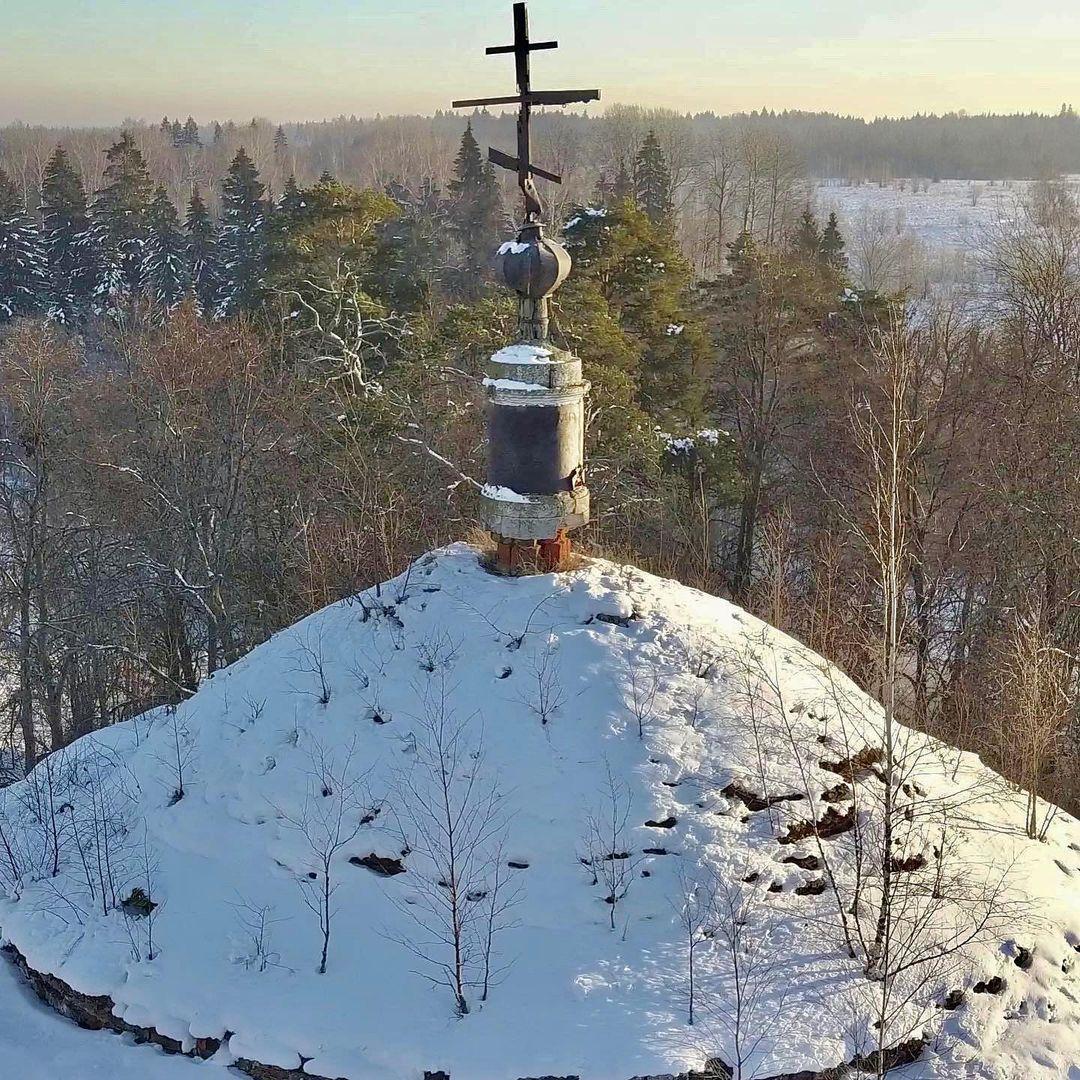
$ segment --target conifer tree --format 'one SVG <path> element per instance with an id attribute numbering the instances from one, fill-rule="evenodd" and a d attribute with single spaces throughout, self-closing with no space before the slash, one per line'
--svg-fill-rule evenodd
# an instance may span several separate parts
<path id="1" fill-rule="evenodd" d="M 44 248 L 40 232 L 25 212 L 25 204 L 14 184 L 4 171 L 0 169 L 0 320 L 6 320 L 21 315 L 30 315 L 46 309 L 49 297 L 49 282 Z"/>
<path id="2" fill-rule="evenodd" d="M 159 130 L 163 133 L 171 133 L 171 122 L 166 114 L 159 125 Z"/>
<path id="3" fill-rule="evenodd" d="M 661 147 L 654 131 L 650 129 L 635 159 L 634 174 L 634 193 L 637 203 L 654 225 L 671 225 L 674 208 L 671 176 Z"/>
<path id="4" fill-rule="evenodd" d="M 182 145 L 183 141 L 183 127 L 178 118 L 172 122 L 171 129 L 171 136 L 174 147 L 178 147 Z"/>
<path id="5" fill-rule="evenodd" d="M 267 208 L 265 200 L 265 186 L 261 181 L 258 169 L 242 146 L 232 161 L 222 187 L 223 221 L 221 244 L 225 274 L 225 283 L 218 314 L 225 316 L 254 309 L 261 298 L 263 276 L 267 268 L 268 252 Z"/>
<path id="6" fill-rule="evenodd" d="M 131 133 L 124 131 L 120 140 L 108 149 L 102 187 L 95 195 L 88 238 L 89 245 L 98 261 L 97 278 L 93 292 L 95 310 L 100 314 L 113 314 L 124 301 L 132 299 L 141 291 L 147 232 L 147 213 L 152 195 L 152 185 L 144 158 Z"/>
<path id="7" fill-rule="evenodd" d="M 621 161 L 611 186 L 610 195 L 613 204 L 634 197 L 634 186 L 632 178 L 625 161 Z"/>
<path id="8" fill-rule="evenodd" d="M 483 160 L 470 123 L 466 127 L 454 166 L 454 178 L 450 183 L 451 205 L 450 224 L 462 252 L 462 291 L 466 296 L 475 297 L 480 294 L 503 227 L 503 215 L 499 190 L 493 167 Z"/>
<path id="9" fill-rule="evenodd" d="M 188 245 L 180 226 L 177 212 L 163 185 L 159 185 L 147 214 L 147 236 L 143 274 L 150 297 L 157 306 L 165 312 L 172 312 L 187 295 L 191 280 Z"/>
<path id="10" fill-rule="evenodd" d="M 224 130 L 220 122 L 214 121 L 213 138 L 214 143 L 218 143 L 222 141 L 224 137 Z"/>
<path id="11" fill-rule="evenodd" d="M 836 212 L 831 212 L 823 231 L 820 248 L 821 256 L 826 265 L 837 271 L 842 272 L 847 269 L 847 257 L 845 253 L 845 243 L 840 232 Z"/>
<path id="12" fill-rule="evenodd" d="M 221 301 L 222 285 L 222 272 L 217 231 L 197 185 L 193 185 L 185 220 L 189 258 L 191 285 L 198 311 L 206 316 L 215 314 Z"/>
<path id="13" fill-rule="evenodd" d="M 193 117 L 189 115 L 184 124 L 182 132 L 182 139 L 183 145 L 194 147 L 199 147 L 202 145 L 200 136 L 199 127 Z"/>
<path id="14" fill-rule="evenodd" d="M 447 238 L 448 203 L 435 181 L 428 177 L 415 192 L 400 184 L 390 184 L 386 192 L 399 209 L 397 216 L 389 219 L 381 229 L 379 243 L 372 269 L 379 295 L 388 299 L 394 310 L 415 311 L 429 303 L 440 285 L 449 257 Z"/>
<path id="15" fill-rule="evenodd" d="M 275 155 L 280 158 L 284 156 L 289 146 L 287 135 L 283 127 L 279 125 L 276 131 L 274 141 L 274 147 Z"/>
<path id="16" fill-rule="evenodd" d="M 304 200 L 299 189 L 294 175 L 290 174 L 285 183 L 283 194 L 278 204 L 278 208 L 281 214 L 290 219 L 298 215 L 304 204 Z"/>
<path id="17" fill-rule="evenodd" d="M 58 146 L 46 166 L 42 186 L 42 229 L 50 277 L 51 309 L 55 318 L 66 322 L 86 308 L 93 289 L 95 261 L 88 249 L 87 232 L 89 228 L 88 203 L 81 175 L 71 164 L 63 147 Z"/>
<path id="18" fill-rule="evenodd" d="M 576 210 L 566 228 L 566 243 L 575 261 L 575 276 L 595 284 L 605 304 L 624 332 L 633 336 L 640 348 L 640 368 L 632 373 L 640 392 L 639 404 L 655 415 L 672 412 L 682 420 L 701 418 L 705 376 L 711 349 L 704 326 L 695 314 L 691 300 L 691 273 L 667 225 L 654 225 L 643 211 L 629 200 L 610 208 L 583 207 Z"/>
<path id="19" fill-rule="evenodd" d="M 822 248 L 823 238 L 816 218 L 808 205 L 804 210 L 792 239 L 792 245 L 796 253 L 808 261 L 817 261 L 822 258 Z"/>

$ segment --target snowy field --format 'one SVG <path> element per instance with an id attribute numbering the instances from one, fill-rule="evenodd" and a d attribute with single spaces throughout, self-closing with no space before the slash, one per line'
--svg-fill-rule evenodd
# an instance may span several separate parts
<path id="1" fill-rule="evenodd" d="M 815 200 L 822 217 L 835 210 L 847 235 L 855 234 L 861 219 L 868 215 L 884 217 L 897 230 L 908 234 L 930 249 L 949 252 L 970 251 L 978 245 L 987 227 L 1003 217 L 1013 217 L 1018 201 L 1024 198 L 1030 184 L 1024 181 L 895 180 L 883 184 L 867 183 L 856 185 L 834 180 L 817 181 Z"/>
<path id="2" fill-rule="evenodd" d="M 855 185 L 840 180 L 816 180 L 812 199 L 819 218 L 824 221 L 830 212 L 836 212 L 846 244 L 851 269 L 859 284 L 888 291 L 904 285 L 916 296 L 925 295 L 983 297 L 987 291 L 987 279 L 981 263 L 996 233 L 1013 221 L 1031 192 L 1031 181 L 977 181 L 908 179 Z M 1076 177 L 1066 178 L 1074 193 L 1080 186 Z"/>

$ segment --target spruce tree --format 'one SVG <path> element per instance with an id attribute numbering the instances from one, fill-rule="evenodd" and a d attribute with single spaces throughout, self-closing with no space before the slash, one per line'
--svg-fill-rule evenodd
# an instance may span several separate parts
<path id="1" fill-rule="evenodd" d="M 265 185 L 261 182 L 258 170 L 242 146 L 233 159 L 222 187 L 223 218 L 222 245 L 225 285 L 218 312 L 223 316 L 254 310 L 261 298 L 263 276 L 267 266 L 268 252 L 267 207 L 265 201 Z"/>
<path id="2" fill-rule="evenodd" d="M 288 140 L 284 127 L 279 125 L 276 131 L 274 141 L 274 147 L 275 155 L 280 158 L 284 156 L 288 148 Z"/>
<path id="3" fill-rule="evenodd" d="M 213 131 L 213 140 L 215 144 L 221 142 L 224 137 L 224 130 L 220 122 L 215 121 Z"/>
<path id="4" fill-rule="evenodd" d="M 654 225 L 671 225 L 674 208 L 671 176 L 661 147 L 654 131 L 650 129 L 637 155 L 634 168 L 634 195 L 639 206 Z"/>
<path id="5" fill-rule="evenodd" d="M 502 230 L 503 215 L 499 190 L 493 167 L 483 160 L 470 123 L 466 127 L 454 166 L 454 178 L 449 185 L 451 200 L 450 226 L 461 248 L 461 287 L 464 295 L 474 298 L 480 294 Z"/>
<path id="6" fill-rule="evenodd" d="M 89 222 L 87 197 L 81 176 L 71 164 L 63 147 L 58 146 L 46 166 L 42 186 L 42 217 L 43 237 L 49 269 L 52 310 L 57 320 L 67 321 L 85 311 L 93 290 L 95 261 L 89 251 L 87 234 Z"/>
<path id="7" fill-rule="evenodd" d="M 832 212 L 829 216 L 827 223 L 822 235 L 820 249 L 821 257 L 826 264 L 834 270 L 841 272 L 847 270 L 847 257 L 845 253 L 845 243 L 840 232 L 836 213 Z"/>
<path id="8" fill-rule="evenodd" d="M 278 209 L 281 215 L 288 219 L 298 216 L 304 205 L 304 200 L 299 189 L 294 175 L 290 174 L 286 181 L 283 194 L 278 204 Z"/>
<path id="9" fill-rule="evenodd" d="M 192 116 L 189 115 L 184 124 L 182 134 L 183 145 L 194 147 L 199 147 L 202 145 L 199 131 L 199 126 Z"/>
<path id="10" fill-rule="evenodd" d="M 147 214 L 147 236 L 143 273 L 149 295 L 155 304 L 165 312 L 172 312 L 187 295 L 191 280 L 188 244 L 180 226 L 177 212 L 163 185 L 159 185 Z"/>
<path id="11" fill-rule="evenodd" d="M 372 291 L 385 298 L 393 309 L 399 311 L 418 311 L 428 305 L 439 286 L 449 260 L 447 219 L 448 213 L 447 200 L 435 182 L 430 178 L 423 181 L 418 191 L 413 191 L 400 184 L 391 184 L 386 192 L 400 211 L 382 226 L 372 269 Z"/>
<path id="12" fill-rule="evenodd" d="M 185 224 L 190 264 L 191 285 L 198 311 L 205 315 L 215 315 L 222 298 L 222 273 L 218 234 L 197 185 L 193 185 L 191 198 L 186 213 Z"/>
<path id="13" fill-rule="evenodd" d="M 634 187 L 632 178 L 625 161 L 621 161 L 610 190 L 611 203 L 616 203 L 634 197 Z"/>
<path id="14" fill-rule="evenodd" d="M 20 315 L 30 315 L 46 310 L 49 299 L 49 282 L 44 247 L 40 232 L 25 212 L 25 204 L 14 184 L 4 171 L 0 169 L 0 320 L 8 320 Z"/>
<path id="15" fill-rule="evenodd" d="M 106 151 L 106 165 L 103 175 L 104 186 L 96 193 L 91 213 L 91 225 L 88 235 L 89 243 L 98 259 L 97 279 L 94 289 L 94 307 L 98 314 L 113 314 L 123 302 L 135 298 L 141 290 L 147 232 L 147 216 L 153 189 L 144 158 L 131 133 L 123 132 L 120 140 Z"/>
<path id="16" fill-rule="evenodd" d="M 655 415 L 677 412 L 682 420 L 701 418 L 711 349 L 706 330 L 694 311 L 691 273 L 669 226 L 652 224 L 643 210 L 627 199 L 612 208 L 582 207 L 576 210 L 566 228 L 565 239 L 575 262 L 575 277 L 592 282 L 624 332 L 632 336 L 640 350 L 640 368 L 631 373 L 640 390 L 639 404 Z"/>
<path id="17" fill-rule="evenodd" d="M 808 261 L 817 261 L 822 258 L 822 248 L 823 238 L 816 218 L 808 205 L 804 210 L 792 239 L 792 245 L 796 253 Z"/>

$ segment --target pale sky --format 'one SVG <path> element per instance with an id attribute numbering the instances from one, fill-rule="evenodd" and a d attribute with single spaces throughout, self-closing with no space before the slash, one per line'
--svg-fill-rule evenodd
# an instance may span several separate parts
<path id="1" fill-rule="evenodd" d="M 457 98 L 512 92 L 512 60 L 482 55 L 485 46 L 510 41 L 510 0 L 4 0 L 0 38 L 0 121 L 84 125 L 192 114 L 201 121 L 258 115 L 286 121 L 354 114 L 430 112 Z M 1080 3 L 1073 0 L 672 0 L 533 0 L 529 7 L 534 38 L 559 38 L 560 50 L 534 54 L 534 85 L 540 88 L 600 87 L 604 100 L 719 113 L 757 108 L 827 110 L 868 116 L 933 111 L 1055 111 L 1064 100 L 1080 105 Z"/>

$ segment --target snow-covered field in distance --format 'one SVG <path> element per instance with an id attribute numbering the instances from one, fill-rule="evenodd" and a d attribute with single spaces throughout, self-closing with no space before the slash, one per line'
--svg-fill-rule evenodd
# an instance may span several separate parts
<path id="1" fill-rule="evenodd" d="M 929 248 L 959 251 L 969 250 L 985 228 L 1003 217 L 1011 217 L 1031 186 L 1030 181 L 894 180 L 882 184 L 870 183 L 855 184 L 833 179 L 815 181 L 815 200 L 822 218 L 835 209 L 845 235 L 852 236 L 863 215 L 884 215 L 898 230 L 908 233 Z"/>
<path id="2" fill-rule="evenodd" d="M 1014 219 L 1032 191 L 1033 180 L 1004 181 L 934 180 L 905 178 L 882 182 L 853 183 L 837 179 L 814 179 L 811 200 L 821 223 L 835 210 L 846 242 L 850 266 L 857 283 L 866 287 L 890 289 L 906 286 L 912 294 L 986 296 L 988 281 L 982 259 L 995 233 Z M 1064 178 L 1074 192 L 1080 188 L 1079 177 Z"/>

